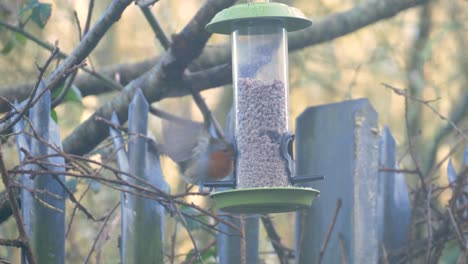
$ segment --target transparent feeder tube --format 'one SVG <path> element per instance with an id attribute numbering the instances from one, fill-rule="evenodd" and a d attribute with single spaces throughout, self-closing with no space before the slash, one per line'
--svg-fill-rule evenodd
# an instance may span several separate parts
<path id="1" fill-rule="evenodd" d="M 280 152 L 281 140 L 284 133 L 288 131 L 288 78 L 287 33 L 281 21 L 273 20 L 258 19 L 238 22 L 233 26 L 232 41 L 233 78 L 235 105 L 235 135 L 238 153 L 236 165 L 237 188 L 263 187 L 288 187 L 287 163 Z"/>

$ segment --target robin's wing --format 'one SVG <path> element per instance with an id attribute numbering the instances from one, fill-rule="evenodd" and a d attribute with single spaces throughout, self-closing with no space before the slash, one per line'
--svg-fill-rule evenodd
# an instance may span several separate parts
<path id="1" fill-rule="evenodd" d="M 184 122 L 174 122 L 163 120 L 163 150 L 164 154 L 168 155 L 173 161 L 178 162 L 186 161 L 192 158 L 193 152 L 198 143 L 199 138 L 202 136 L 202 133 L 206 133 L 206 129 L 202 123 L 197 122 L 189 120 L 185 120 Z"/>

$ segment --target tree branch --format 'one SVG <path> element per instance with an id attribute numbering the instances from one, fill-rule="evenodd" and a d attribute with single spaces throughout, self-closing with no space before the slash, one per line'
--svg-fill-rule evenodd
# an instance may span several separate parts
<path id="1" fill-rule="evenodd" d="M 160 100 L 173 92 L 175 87 L 181 87 L 184 93 L 189 93 L 184 87 L 186 85 L 182 79 L 183 72 L 189 63 L 194 59 L 199 56 L 210 34 L 205 31 L 204 27 L 218 11 L 232 4 L 235 0 L 225 0 L 221 1 L 207 0 L 204 4 L 182 32 L 174 36 L 171 46 L 154 67 L 143 75 L 129 83 L 121 93 L 96 111 L 91 117 L 75 129 L 75 130 L 64 142 L 64 149 L 66 153 L 85 154 L 91 150 L 104 139 L 106 138 L 108 134 L 106 125 L 96 121 L 96 117 L 101 117 L 106 119 L 110 118 L 112 112 L 116 112 L 118 116 L 119 120 L 126 121 L 129 103 L 137 89 L 141 89 L 147 100 L 151 102 Z M 193 89 L 200 89 L 197 85 Z"/>
<path id="2" fill-rule="evenodd" d="M 392 17 L 400 12 L 410 8 L 427 2 L 427 0 L 396 0 L 390 1 L 370 0 L 346 11 L 330 15 L 317 20 L 310 28 L 289 34 L 289 51 L 296 51 L 306 47 L 322 43 L 356 31 L 373 23 Z M 102 76 L 112 79 L 115 74 L 119 73 L 122 85 L 126 85 L 131 81 L 138 78 L 161 60 L 161 57 L 155 57 L 148 60 L 132 64 L 121 64 L 104 67 L 99 73 Z M 207 46 L 199 57 L 191 63 L 190 67 L 191 71 L 201 71 L 219 65 L 230 64 L 230 50 L 229 45 L 225 45 Z M 80 90 L 83 96 L 103 93 L 113 91 L 112 85 L 103 83 L 103 81 L 90 76 L 79 75 L 75 83 Z M 18 100 L 26 98 L 33 84 L 28 82 L 28 84 L 16 85 L 0 89 L 0 95 L 9 98 L 13 97 L 18 98 Z M 161 99 L 166 97 L 188 95 L 188 91 L 180 83 L 173 83 L 171 88 L 161 86 L 153 88 L 158 95 L 156 97 Z M 232 82 L 232 76 L 228 69 L 224 69 L 221 73 L 229 78 L 222 80 L 222 85 Z M 210 76 L 206 76 L 209 78 L 202 80 L 208 84 L 200 89 L 209 89 L 217 86 L 213 84 L 210 85 Z M 0 111 L 5 111 L 6 106 L 0 101 Z M 169 91 L 170 89 L 171 93 L 165 93 Z"/>

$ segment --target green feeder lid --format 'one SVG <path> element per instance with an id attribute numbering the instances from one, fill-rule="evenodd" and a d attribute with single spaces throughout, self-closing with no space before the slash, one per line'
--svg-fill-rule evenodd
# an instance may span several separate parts
<path id="1" fill-rule="evenodd" d="M 260 2 L 262 3 L 239 4 L 223 10 L 216 14 L 214 18 L 206 25 L 205 29 L 210 32 L 222 34 L 232 34 L 232 24 L 236 21 L 257 19 L 259 20 L 267 18 L 278 19 L 284 22 L 286 30 L 290 32 L 300 30 L 309 27 L 312 23 L 299 9 L 279 3 Z"/>
<path id="2" fill-rule="evenodd" d="M 210 196 L 215 202 L 217 208 L 229 213 L 250 214 L 257 214 L 278 213 L 295 211 L 301 209 L 305 209 L 311 206 L 314 198 L 321 192 L 314 189 L 297 187 L 265 187 L 263 188 L 247 188 L 230 190 L 212 193 Z"/>

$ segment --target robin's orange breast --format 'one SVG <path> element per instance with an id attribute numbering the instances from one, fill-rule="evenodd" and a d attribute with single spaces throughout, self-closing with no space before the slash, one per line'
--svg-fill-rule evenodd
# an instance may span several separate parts
<path id="1" fill-rule="evenodd" d="M 212 179 L 216 179 L 217 180 L 222 179 L 230 174 L 233 169 L 233 165 L 232 152 L 230 152 L 216 151 L 211 154 L 208 166 L 208 177 Z"/>

